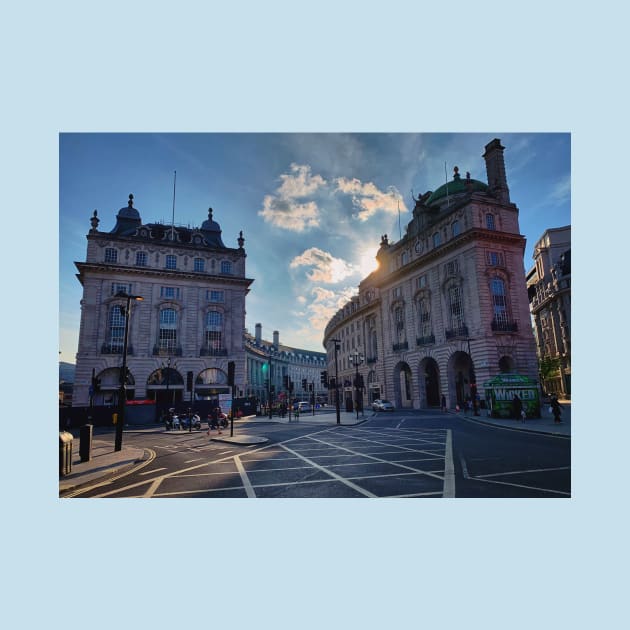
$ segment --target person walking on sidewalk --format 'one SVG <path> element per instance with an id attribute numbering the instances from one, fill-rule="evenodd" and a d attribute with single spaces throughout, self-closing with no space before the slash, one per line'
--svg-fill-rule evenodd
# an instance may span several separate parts
<path id="1" fill-rule="evenodd" d="M 550 404 L 551 408 L 554 418 L 554 423 L 561 423 L 560 417 L 562 410 L 560 404 L 556 395 L 554 394 L 551 398 Z"/>
<path id="2" fill-rule="evenodd" d="M 445 395 L 443 394 L 441 398 L 441 408 L 444 413 L 447 411 L 447 404 Z"/>

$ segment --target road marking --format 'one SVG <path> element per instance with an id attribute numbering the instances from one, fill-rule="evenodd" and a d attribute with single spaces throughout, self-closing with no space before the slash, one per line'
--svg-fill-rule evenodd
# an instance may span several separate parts
<path id="1" fill-rule="evenodd" d="M 167 468 L 165 467 L 161 467 L 163 468 L 152 469 L 152 470 L 141 473 L 139 473 L 139 476 L 149 475 L 159 471 L 162 470 L 166 470 Z"/>
<path id="2" fill-rule="evenodd" d="M 571 496 L 571 494 L 563 491 L 553 490 L 545 488 L 541 488 L 533 486 L 499 481 L 497 480 L 483 479 L 475 477 L 472 477 L 473 480 L 480 481 L 487 483 L 491 483 L 510 486 L 543 492 L 555 494 L 561 494 L 567 496 Z"/>
<path id="3" fill-rule="evenodd" d="M 196 461 L 200 461 L 204 458 L 195 458 L 197 459 L 188 460 L 184 462 L 185 464 L 192 463 Z"/>
<path id="4" fill-rule="evenodd" d="M 239 456 L 238 455 L 233 458 L 240 476 L 248 498 L 256 498 L 255 492 L 252 486 L 246 471 L 245 470 Z"/>
<path id="5" fill-rule="evenodd" d="M 153 482 L 142 496 L 145 498 L 149 498 L 153 496 L 160 485 L 165 478 L 166 477 L 162 476 L 154 480 Z"/>
<path id="6" fill-rule="evenodd" d="M 445 450 L 445 467 L 444 476 L 443 497 L 451 498 L 455 498 L 455 476 L 453 460 L 452 433 L 450 429 L 447 432 L 447 436 Z"/>
<path id="7" fill-rule="evenodd" d="M 404 421 L 405 423 L 405 419 L 402 419 L 396 427 L 396 429 L 399 429 L 401 425 L 402 425 Z"/>
<path id="8" fill-rule="evenodd" d="M 315 462 L 299 454 L 283 444 L 282 446 L 287 450 L 317 469 L 325 473 L 367 497 L 376 498 L 376 495 L 347 480 L 333 472 L 319 465 Z M 291 484 L 281 484 L 284 485 L 293 485 Z"/>
<path id="9" fill-rule="evenodd" d="M 504 472 L 498 473 L 477 475 L 476 478 L 479 479 L 483 478 L 500 476 L 520 474 L 524 474 L 540 472 L 545 472 L 561 470 L 570 470 L 570 466 L 561 467 L 548 468 L 525 470 Z"/>
<path id="10" fill-rule="evenodd" d="M 222 455 L 233 452 L 233 449 L 230 450 L 221 452 L 222 453 L 218 453 L 219 456 Z"/>

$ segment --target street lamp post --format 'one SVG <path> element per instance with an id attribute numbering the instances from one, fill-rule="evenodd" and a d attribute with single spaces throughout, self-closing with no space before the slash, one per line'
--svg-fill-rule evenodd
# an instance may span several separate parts
<path id="1" fill-rule="evenodd" d="M 340 340 L 335 338 L 331 340 L 334 342 L 335 360 L 335 394 L 336 416 L 336 420 L 337 424 L 340 424 L 340 410 L 339 389 L 338 366 L 338 351 L 340 348 Z"/>
<path id="2" fill-rule="evenodd" d="M 358 420 L 359 414 L 359 407 L 362 411 L 362 397 L 360 385 L 359 365 L 361 365 L 364 361 L 364 356 L 357 350 L 355 350 L 354 354 L 350 356 L 350 361 L 354 364 L 356 368 L 355 383 L 355 390 L 356 416 Z"/>
<path id="3" fill-rule="evenodd" d="M 130 313 L 130 304 L 131 300 L 141 301 L 144 299 L 140 296 L 130 295 L 123 291 L 119 291 L 114 297 L 126 299 L 126 303 L 125 307 L 120 307 L 125 317 L 125 323 L 122 362 L 120 377 L 120 384 L 118 402 L 118 414 L 116 426 L 115 441 L 115 451 L 120 451 L 122 448 L 122 437 L 125 418 L 126 394 L 127 368 L 127 355 Z"/>

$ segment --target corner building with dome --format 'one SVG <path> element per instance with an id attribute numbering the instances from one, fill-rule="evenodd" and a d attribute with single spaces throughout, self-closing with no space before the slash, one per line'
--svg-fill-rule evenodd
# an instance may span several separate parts
<path id="1" fill-rule="evenodd" d="M 118 404 L 121 364 L 124 342 L 126 298 L 120 295 L 141 296 L 142 301 L 131 300 L 127 352 L 126 396 L 128 400 L 151 400 L 160 408 L 180 405 L 192 400 L 211 400 L 230 393 L 228 382 L 228 363 L 234 362 L 234 383 L 242 389 L 246 378 L 246 357 L 243 341 L 245 322 L 245 297 L 253 280 L 246 277 L 244 239 L 241 231 L 233 248 L 223 244 L 220 226 L 213 218 L 211 209 L 200 227 L 194 228 L 158 223 L 143 223 L 138 210 L 133 207 L 133 195 L 129 195 L 129 203 L 118 212 L 114 229 L 101 232 L 96 209 L 91 219 L 91 228 L 87 236 L 87 253 L 85 262 L 75 262 L 83 292 L 73 400 L 73 406 L 114 406 Z"/>
<path id="2" fill-rule="evenodd" d="M 450 409 L 478 396 L 483 407 L 483 383 L 500 374 L 518 374 L 538 381 L 538 368 L 528 300 L 524 262 L 525 237 L 519 233 L 519 209 L 510 199 L 504 159 L 504 149 L 498 138 L 486 144 L 484 155 L 487 182 L 461 176 L 456 166 L 451 181 L 416 198 L 412 218 L 399 242 L 392 242 L 384 234 L 376 257 L 380 267 L 360 283 L 358 294 L 336 313 L 326 327 L 323 343 L 327 353 L 327 370 L 330 377 L 337 375 L 341 407 L 351 408 L 357 397 L 365 407 L 380 398 L 390 400 L 396 407 L 421 409 L 439 407 L 443 394 Z M 331 389 L 329 401 L 334 402 L 334 394 Z M 363 379 L 356 379 L 357 370 Z"/>

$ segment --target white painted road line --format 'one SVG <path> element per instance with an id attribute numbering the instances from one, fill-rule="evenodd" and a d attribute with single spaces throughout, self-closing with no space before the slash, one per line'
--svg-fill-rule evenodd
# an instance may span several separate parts
<path id="1" fill-rule="evenodd" d="M 367 497 L 376 498 L 376 495 L 347 480 L 333 472 L 319 465 L 315 462 L 305 457 L 301 456 L 298 452 L 294 451 L 284 444 L 282 444 L 283 448 L 290 452 L 317 469 L 323 472 Z"/>
<path id="2" fill-rule="evenodd" d="M 455 498 L 455 475 L 453 459 L 452 436 L 450 428 L 447 432 L 447 437 L 445 451 L 445 467 L 444 476 L 443 497 L 451 498 Z"/>
<path id="3" fill-rule="evenodd" d="M 487 474 L 477 475 L 475 478 L 479 479 L 484 478 L 501 476 L 521 474 L 525 474 L 541 472 L 546 472 L 562 470 L 570 470 L 570 466 L 563 467 L 557 467 L 551 468 L 535 469 L 515 471 Z"/>
<path id="4" fill-rule="evenodd" d="M 161 470 L 165 470 L 168 468 L 162 467 L 161 468 L 153 469 L 152 470 L 141 473 L 139 473 L 139 476 L 142 476 L 152 474 Z"/>
<path id="5" fill-rule="evenodd" d="M 256 498 L 256 495 L 241 461 L 238 455 L 233 458 L 244 485 L 244 487 L 248 498 Z"/>

